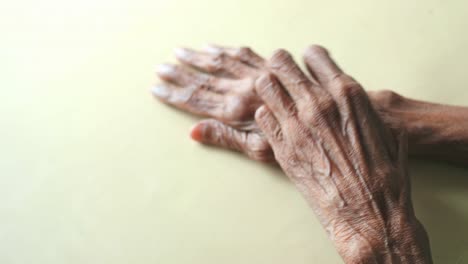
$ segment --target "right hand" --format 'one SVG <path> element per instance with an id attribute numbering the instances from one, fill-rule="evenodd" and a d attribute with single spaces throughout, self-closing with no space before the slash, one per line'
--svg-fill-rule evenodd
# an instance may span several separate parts
<path id="1" fill-rule="evenodd" d="M 267 63 L 273 74 L 268 73 L 259 78 L 255 89 L 266 104 L 257 110 L 255 117 L 259 126 L 272 146 L 277 162 L 309 203 L 346 263 L 432 263 L 428 237 L 423 227 L 417 219 L 414 213 L 411 200 L 407 161 L 408 157 L 406 135 L 404 131 L 393 131 L 383 123 L 360 84 L 341 70 L 323 47 L 313 45 L 310 49 L 314 52 L 314 64 L 310 66 L 313 78 L 307 77 L 286 51 L 279 49 Z"/>

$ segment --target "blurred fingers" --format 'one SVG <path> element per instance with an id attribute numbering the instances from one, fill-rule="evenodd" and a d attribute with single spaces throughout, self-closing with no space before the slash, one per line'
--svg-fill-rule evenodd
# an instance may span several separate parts
<path id="1" fill-rule="evenodd" d="M 202 87 L 192 86 L 181 88 L 169 83 L 162 84 L 158 84 L 152 88 L 152 94 L 162 101 L 168 104 L 176 107 L 180 109 L 185 110 L 194 114 L 213 117 L 216 118 L 222 118 L 224 111 L 224 97 L 217 93 L 207 90 Z"/>
<path id="2" fill-rule="evenodd" d="M 159 77 L 163 80 L 171 83 L 181 87 L 181 88 L 193 86 L 197 87 L 197 89 L 203 89 L 220 93 L 224 93 L 234 88 L 239 85 L 239 81 L 230 79 L 220 78 L 207 74 L 195 71 L 188 68 L 180 65 L 166 64 L 162 64 L 157 67 L 156 72 Z"/>
<path id="3" fill-rule="evenodd" d="M 253 67 L 259 68 L 263 68 L 265 65 L 265 59 L 260 56 L 249 47 L 242 47 L 238 48 L 226 47 L 211 44 L 206 47 L 205 50 L 210 53 L 223 53 L 223 52 L 231 57 L 249 65 Z"/>
<path id="4" fill-rule="evenodd" d="M 214 54 L 206 52 L 202 52 L 184 48 L 179 48 L 175 50 L 175 54 L 177 58 L 180 62 L 184 64 L 195 68 L 199 70 L 213 74 L 221 75 L 231 77 L 242 77 L 248 75 L 252 75 L 256 73 L 256 69 L 250 67 L 244 63 L 229 56 L 223 52 Z"/>
<path id="5" fill-rule="evenodd" d="M 173 83 L 179 86 L 188 86 L 193 84 L 204 83 L 208 83 L 212 81 L 209 75 L 194 71 L 187 68 L 183 66 L 170 64 L 162 64 L 157 66 L 156 71 L 157 74 L 162 80 Z"/>

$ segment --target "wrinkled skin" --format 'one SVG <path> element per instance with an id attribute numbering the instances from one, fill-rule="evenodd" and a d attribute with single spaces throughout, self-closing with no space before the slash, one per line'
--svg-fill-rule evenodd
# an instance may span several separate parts
<path id="1" fill-rule="evenodd" d="M 165 64 L 158 67 L 157 74 L 166 83 L 156 85 L 153 89 L 153 94 L 164 102 L 191 113 L 211 117 L 216 119 L 203 120 L 194 127 L 191 134 L 194 139 L 203 143 L 243 152 L 253 159 L 261 161 L 274 161 L 273 153 L 267 141 L 259 131 L 254 119 L 254 113 L 262 103 L 254 89 L 255 80 L 267 70 L 264 59 L 248 48 L 233 49 L 214 46 L 209 46 L 202 52 L 186 49 L 177 49 L 175 53 L 177 58 L 183 65 L 177 65 Z"/>
<path id="2" fill-rule="evenodd" d="M 264 74 L 257 80 L 255 85 L 257 93 L 265 104 L 256 111 L 255 119 L 272 148 L 277 162 L 310 204 L 342 257 L 346 263 L 432 263 L 428 239 L 423 227 L 415 217 L 410 196 L 410 187 L 407 169 L 407 140 L 404 131 L 391 131 L 377 114 L 364 90 L 354 79 L 343 73 L 330 57 L 323 47 L 313 46 L 308 49 L 309 56 L 313 58 L 308 65 L 313 78 L 308 78 L 295 63 L 290 55 L 284 50 L 278 50 L 266 64 L 271 73 Z"/>
<path id="3" fill-rule="evenodd" d="M 268 72 L 266 61 L 249 48 L 228 48 L 216 46 L 209 46 L 203 51 L 196 51 L 188 49 L 176 49 L 176 56 L 182 65 L 163 64 L 157 70 L 157 74 L 165 82 L 154 87 L 153 94 L 164 102 L 191 113 L 214 118 L 202 121 L 193 127 L 191 136 L 202 143 L 240 151 L 255 160 L 271 162 L 275 162 L 271 148 L 265 138 L 259 131 L 254 119 L 254 112 L 262 103 L 254 89 L 254 83 L 261 74 Z M 390 91 L 368 92 L 371 102 L 385 123 L 397 130 L 404 130 L 408 132 L 410 154 L 444 160 L 468 166 L 468 108 L 436 104 L 408 99 Z M 304 61 L 309 71 L 314 59 L 313 54 L 305 52 Z"/>

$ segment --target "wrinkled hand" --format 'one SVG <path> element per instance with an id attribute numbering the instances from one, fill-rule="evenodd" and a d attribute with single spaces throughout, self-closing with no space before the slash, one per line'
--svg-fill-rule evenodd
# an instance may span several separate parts
<path id="1" fill-rule="evenodd" d="M 182 65 L 163 64 L 158 67 L 157 74 L 165 82 L 155 86 L 152 93 L 162 101 L 185 111 L 214 119 L 203 120 L 194 126 L 191 134 L 194 139 L 205 144 L 213 145 L 242 152 L 254 160 L 274 162 L 272 151 L 266 139 L 259 131 L 254 119 L 254 114 L 256 110 L 262 103 L 254 89 L 254 83 L 259 76 L 268 71 L 265 59 L 261 57 L 249 48 L 227 48 L 211 45 L 203 51 L 196 51 L 188 49 L 176 49 L 176 56 Z M 400 120 L 393 118 L 385 118 L 387 105 L 401 102 L 401 96 L 389 91 L 369 92 L 372 101 L 383 108 L 383 113 L 386 123 L 398 124 Z M 308 49 L 303 57 L 308 70 L 313 63 L 313 54 Z"/>
<path id="2" fill-rule="evenodd" d="M 431 263 L 428 240 L 424 230 L 414 215 L 410 194 L 410 187 L 407 169 L 407 141 L 403 132 L 392 132 L 383 122 L 373 107 L 363 88 L 352 78 L 344 73 L 334 62 L 323 47 L 313 46 L 309 50 L 310 55 L 314 59 L 309 61 L 308 66 L 313 78 L 308 78 L 295 63 L 290 55 L 284 50 L 277 51 L 266 64 L 271 74 L 262 75 L 256 82 L 256 91 L 266 104 L 256 111 L 255 119 L 272 147 L 277 162 L 304 196 L 314 210 L 345 262 L 350 263 Z"/>
<path id="3" fill-rule="evenodd" d="M 264 59 L 247 47 L 237 49 L 221 47 L 212 45 L 208 47 L 203 51 L 196 51 L 188 49 L 176 49 L 176 56 L 182 65 L 163 64 L 158 67 L 157 73 L 164 83 L 156 85 L 153 90 L 153 94 L 162 101 L 185 111 L 199 115 L 214 118 L 202 121 L 195 125 L 191 132 L 192 138 L 203 143 L 218 146 L 243 152 L 253 159 L 263 161 L 274 161 L 271 149 L 266 140 L 259 131 L 254 119 L 254 113 L 262 103 L 254 89 L 255 82 L 259 75 L 266 71 Z"/>

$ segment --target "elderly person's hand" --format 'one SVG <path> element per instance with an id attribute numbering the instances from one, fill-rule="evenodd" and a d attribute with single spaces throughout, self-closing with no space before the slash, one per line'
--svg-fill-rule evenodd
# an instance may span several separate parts
<path id="1" fill-rule="evenodd" d="M 164 102 L 191 113 L 214 118 L 215 119 L 204 120 L 195 125 L 191 134 L 194 139 L 203 143 L 243 152 L 253 159 L 261 161 L 274 161 L 271 149 L 266 140 L 259 131 L 254 119 L 254 113 L 262 103 L 254 89 L 254 84 L 257 78 L 266 71 L 265 60 L 249 48 L 228 48 L 211 45 L 203 51 L 196 51 L 189 49 L 176 49 L 176 57 L 183 65 L 162 64 L 157 69 L 157 74 L 165 83 L 156 85 L 152 91 L 155 96 Z"/>
<path id="2" fill-rule="evenodd" d="M 303 73 L 286 51 L 278 50 L 267 63 L 267 67 L 273 74 L 262 75 L 256 82 L 256 91 L 266 104 L 256 111 L 255 119 L 272 147 L 276 160 L 284 171 L 304 196 L 311 206 L 346 263 L 432 263 L 428 238 L 422 226 L 415 217 L 410 196 L 410 188 L 407 163 L 407 141 L 403 131 L 392 131 L 383 123 L 362 87 L 352 78 L 344 73 L 329 56 L 326 50 L 318 46 L 313 46 L 308 50 L 313 58 L 308 65 L 314 78 L 310 79 Z"/>
<path id="3" fill-rule="evenodd" d="M 265 60 L 249 48 L 228 48 L 216 46 L 211 46 L 202 52 L 188 49 L 177 49 L 176 55 L 182 65 L 165 64 L 158 67 L 157 73 L 164 83 L 156 85 L 153 90 L 153 94 L 164 102 L 191 113 L 214 118 L 202 121 L 195 125 L 191 134 L 194 139 L 203 143 L 240 151 L 257 160 L 274 162 L 271 149 L 267 141 L 259 131 L 254 119 L 255 110 L 262 104 L 254 89 L 255 80 L 263 73 L 268 72 Z M 368 92 L 370 100 L 385 123 L 398 130 L 408 130 L 410 154 L 433 157 L 463 164 L 468 164 L 468 108 L 440 105 L 408 99 L 390 91 Z M 313 64 L 313 53 L 309 48 L 304 55 L 304 62 L 309 70 Z"/>

